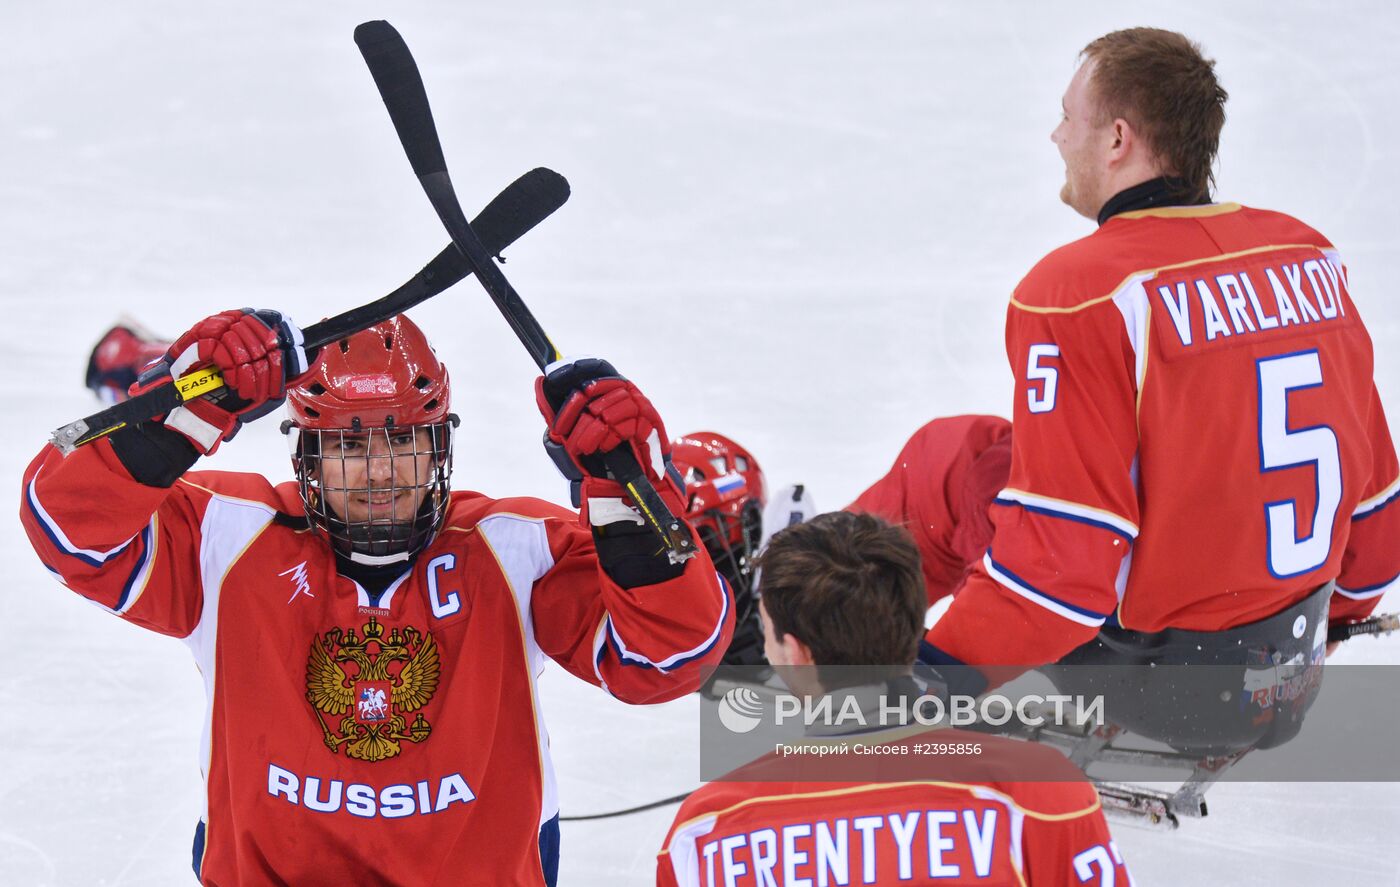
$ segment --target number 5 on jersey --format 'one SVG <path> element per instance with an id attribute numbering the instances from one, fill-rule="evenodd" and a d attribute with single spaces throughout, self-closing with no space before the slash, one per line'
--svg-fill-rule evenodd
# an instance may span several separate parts
<path id="1" fill-rule="evenodd" d="M 1300 540 L 1296 535 L 1297 501 L 1293 499 L 1265 503 L 1268 543 L 1268 567 L 1274 578 L 1284 578 L 1311 571 L 1327 561 L 1331 549 L 1333 524 L 1342 496 L 1341 466 L 1336 434 L 1329 426 L 1320 425 L 1294 430 L 1289 430 L 1288 409 L 1290 392 L 1323 386 L 1323 380 L 1318 351 L 1310 350 L 1257 360 L 1260 470 L 1266 472 L 1312 465 L 1315 471 L 1316 505 L 1309 534 Z"/>
<path id="2" fill-rule="evenodd" d="M 1056 344 L 1043 343 L 1030 345 L 1026 375 L 1030 385 L 1027 391 L 1028 408 L 1031 413 L 1044 413 L 1052 411 L 1056 404 L 1059 368 L 1053 363 L 1045 363 L 1049 359 L 1058 359 L 1061 353 Z"/>

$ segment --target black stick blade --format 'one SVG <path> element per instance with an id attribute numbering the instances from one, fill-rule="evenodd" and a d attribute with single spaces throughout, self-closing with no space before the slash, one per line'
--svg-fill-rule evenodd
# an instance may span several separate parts
<path id="1" fill-rule="evenodd" d="M 422 80 L 412 56 L 400 34 L 387 21 L 377 20 L 360 24 L 354 31 L 354 39 L 374 79 L 395 127 L 398 131 L 415 174 L 421 176 L 446 171 L 445 161 Z"/>
<path id="2" fill-rule="evenodd" d="M 539 167 L 524 174 L 479 213 L 470 223 L 489 251 L 495 255 L 514 242 L 547 215 L 564 204 L 570 196 L 570 186 L 566 178 L 549 168 Z"/>
<path id="3" fill-rule="evenodd" d="M 304 328 L 305 344 L 308 349 L 324 346 L 406 310 L 445 290 L 473 272 L 472 266 L 454 244 L 450 244 L 413 278 L 387 296 Z M 564 204 L 570 195 L 570 188 L 566 179 L 555 171 L 541 167 L 525 173 L 494 198 L 471 223 L 491 254 L 499 254 Z"/>

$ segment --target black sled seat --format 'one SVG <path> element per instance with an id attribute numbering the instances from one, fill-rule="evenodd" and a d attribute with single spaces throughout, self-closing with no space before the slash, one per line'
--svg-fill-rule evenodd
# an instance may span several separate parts
<path id="1" fill-rule="evenodd" d="M 1041 669 L 1061 693 L 1104 698 L 1104 719 L 1143 737 L 1167 744 L 1179 752 L 1211 758 L 1280 745 L 1296 736 L 1321 687 L 1329 602 L 1334 584 L 1329 582 L 1300 602 L 1264 620 L 1215 633 L 1170 629 L 1150 634 L 1106 626 L 1094 640 L 1078 648 L 1058 662 Z"/>

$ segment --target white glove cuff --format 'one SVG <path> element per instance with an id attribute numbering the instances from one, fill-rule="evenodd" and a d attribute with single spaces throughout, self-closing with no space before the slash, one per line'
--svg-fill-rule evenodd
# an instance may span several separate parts
<path id="1" fill-rule="evenodd" d="M 222 438 L 223 429 L 206 422 L 184 407 L 180 405 L 169 412 L 164 422 L 165 427 L 176 430 L 192 440 L 201 451 L 206 455 L 212 452 Z"/>
<path id="2" fill-rule="evenodd" d="M 613 523 L 625 521 L 641 525 L 645 523 L 644 518 L 632 507 L 625 504 L 621 498 L 590 498 L 587 503 L 590 525 L 600 527 Z"/>

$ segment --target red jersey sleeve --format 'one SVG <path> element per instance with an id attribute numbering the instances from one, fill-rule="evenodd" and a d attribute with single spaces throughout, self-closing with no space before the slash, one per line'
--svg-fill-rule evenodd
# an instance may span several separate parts
<path id="1" fill-rule="evenodd" d="M 24 475 L 20 520 L 40 560 L 70 589 L 129 621 L 167 635 L 185 638 L 199 622 L 202 594 L 198 557 L 201 519 L 208 494 L 179 480 L 172 488 L 149 487 L 132 479 L 110 448 L 104 439 L 65 456 L 48 446 L 30 464 Z"/>
<path id="2" fill-rule="evenodd" d="M 990 509 L 995 530 L 989 550 L 958 593 L 949 610 L 928 635 L 929 642 L 954 659 L 969 664 L 1037 665 L 1056 660 L 1093 637 L 1117 606 L 1116 579 L 1138 530 L 1138 503 L 1133 474 L 1137 441 L 1134 357 L 1120 309 L 1109 299 L 1066 308 L 1041 307 L 1054 301 L 1034 293 L 1034 283 L 1023 283 L 1008 311 L 1006 351 L 1017 377 L 1010 478 Z"/>
<path id="3" fill-rule="evenodd" d="M 731 596 L 703 549 L 687 562 L 683 573 L 672 581 L 626 589 L 615 583 L 600 566 L 591 533 L 578 525 L 577 514 L 556 507 L 546 524 L 553 566 L 536 582 L 531 603 L 531 614 L 540 649 L 571 673 L 604 689 L 623 702 L 642 704 L 674 699 L 700 688 L 710 668 L 718 664 L 733 633 L 734 617 Z"/>
<path id="4" fill-rule="evenodd" d="M 1330 608 L 1330 617 L 1333 622 L 1346 622 L 1365 618 L 1374 610 L 1381 597 L 1400 582 L 1400 546 L 1395 543 L 1400 533 L 1400 469 L 1379 396 L 1373 386 L 1368 424 L 1373 466 L 1371 477 L 1361 495 L 1361 501 L 1352 513 L 1350 531 Z"/>

